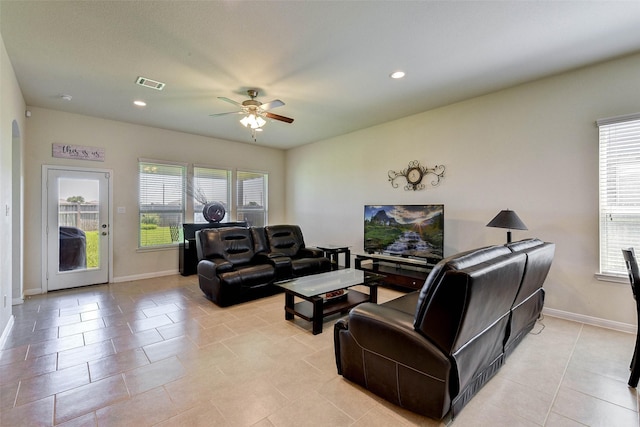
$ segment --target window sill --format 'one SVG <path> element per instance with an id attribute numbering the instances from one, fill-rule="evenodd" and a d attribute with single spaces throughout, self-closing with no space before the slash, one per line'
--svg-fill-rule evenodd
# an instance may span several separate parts
<path id="1" fill-rule="evenodd" d="M 158 246 L 148 247 L 140 247 L 136 249 L 136 252 L 141 253 L 149 252 L 164 251 L 171 250 L 175 250 L 179 248 L 179 243 L 174 243 L 176 244 Z"/>
<path id="2" fill-rule="evenodd" d="M 597 273 L 594 275 L 597 280 L 618 283 L 625 284 L 629 284 L 629 277 L 625 275 L 622 275 L 606 274 Z"/>

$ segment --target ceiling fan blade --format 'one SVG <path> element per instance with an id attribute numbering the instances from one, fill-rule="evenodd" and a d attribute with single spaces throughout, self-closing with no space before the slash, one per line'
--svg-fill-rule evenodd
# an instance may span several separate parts
<path id="1" fill-rule="evenodd" d="M 224 97 L 218 97 L 218 99 L 228 102 L 237 106 L 241 107 L 244 106 L 240 103 L 231 99 Z"/>
<path id="2" fill-rule="evenodd" d="M 234 112 L 229 112 L 221 113 L 211 114 L 209 115 L 213 117 L 216 116 L 221 116 L 233 114 L 243 114 L 243 111 L 236 111 Z"/>
<path id="3" fill-rule="evenodd" d="M 265 104 L 263 104 L 259 107 L 264 111 L 266 111 L 275 108 L 285 105 L 281 100 L 277 99 Z"/>
<path id="4" fill-rule="evenodd" d="M 266 112 L 265 115 L 267 117 L 276 120 L 282 121 L 287 123 L 291 123 L 295 120 L 294 119 L 283 116 L 268 112 Z"/>

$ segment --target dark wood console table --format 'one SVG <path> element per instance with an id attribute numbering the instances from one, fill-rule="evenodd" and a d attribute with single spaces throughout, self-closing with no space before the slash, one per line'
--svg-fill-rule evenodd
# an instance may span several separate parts
<path id="1" fill-rule="evenodd" d="M 404 258 L 396 256 L 383 255 L 379 254 L 355 254 L 355 268 L 366 271 L 383 274 L 385 277 L 382 281 L 388 285 L 415 290 L 421 289 L 427 277 L 437 261 L 426 259 Z"/>
<path id="2" fill-rule="evenodd" d="M 194 274 L 197 272 L 198 259 L 195 241 L 195 235 L 198 230 L 209 228 L 232 227 L 236 226 L 241 227 L 247 227 L 247 222 L 229 222 L 225 223 L 183 223 L 183 231 L 184 241 L 179 244 L 179 271 L 181 275 L 186 276 Z"/>

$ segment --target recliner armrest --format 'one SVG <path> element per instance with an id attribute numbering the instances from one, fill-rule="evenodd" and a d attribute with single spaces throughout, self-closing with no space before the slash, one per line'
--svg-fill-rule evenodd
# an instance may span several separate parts
<path id="1" fill-rule="evenodd" d="M 217 258 L 209 260 L 215 265 L 215 267 L 217 272 L 220 273 L 224 272 L 231 271 L 235 268 L 233 263 L 229 261 L 222 259 Z"/>
<path id="2" fill-rule="evenodd" d="M 279 253 L 260 253 L 255 256 L 254 259 L 256 263 L 269 264 L 273 266 L 275 270 L 275 274 L 274 281 L 289 279 L 292 277 L 292 267 L 291 258 L 284 256 Z"/>
<path id="3" fill-rule="evenodd" d="M 296 256 L 300 258 L 316 258 L 323 257 L 325 253 L 321 250 L 316 248 L 306 247 L 305 248 L 301 248 Z"/>

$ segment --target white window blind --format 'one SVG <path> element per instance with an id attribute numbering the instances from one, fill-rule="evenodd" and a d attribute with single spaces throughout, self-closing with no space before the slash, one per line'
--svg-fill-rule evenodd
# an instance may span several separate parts
<path id="1" fill-rule="evenodd" d="M 237 171 L 236 186 L 237 193 L 236 203 L 237 221 L 245 221 L 251 226 L 263 226 L 267 224 L 267 199 L 268 175 L 264 173 L 253 172 Z"/>
<path id="2" fill-rule="evenodd" d="M 226 213 L 224 219 L 220 222 L 228 222 L 231 214 L 230 209 L 231 204 L 230 199 L 231 194 L 230 190 L 231 174 L 231 170 L 209 168 L 207 167 L 194 166 L 193 171 L 194 222 L 199 223 L 206 222 L 202 213 L 205 202 L 220 202 L 224 205 Z"/>
<path id="3" fill-rule="evenodd" d="M 177 244 L 180 239 L 180 234 L 185 215 L 185 188 L 186 166 L 187 165 L 139 160 L 139 248 Z"/>
<path id="4" fill-rule="evenodd" d="M 600 183 L 600 273 L 606 275 L 627 275 L 626 269 L 621 250 L 633 247 L 640 249 L 640 115 L 598 120 L 600 150 L 599 154 L 600 164 Z"/>

